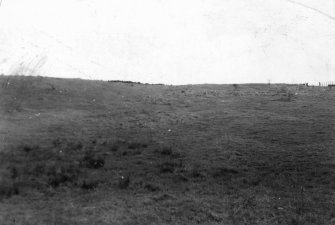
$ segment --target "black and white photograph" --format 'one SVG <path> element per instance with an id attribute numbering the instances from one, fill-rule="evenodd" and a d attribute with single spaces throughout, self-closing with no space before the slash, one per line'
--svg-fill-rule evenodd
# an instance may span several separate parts
<path id="1" fill-rule="evenodd" d="M 77 0 L 0 0 L 0 225 L 299 225 L 335 225 L 335 0 Z"/>

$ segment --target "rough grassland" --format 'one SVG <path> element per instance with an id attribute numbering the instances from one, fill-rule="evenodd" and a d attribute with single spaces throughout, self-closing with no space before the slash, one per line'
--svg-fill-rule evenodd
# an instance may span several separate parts
<path id="1" fill-rule="evenodd" d="M 64 224 L 92 225 L 117 224 L 216 224 L 325 225 L 335 224 L 335 103 L 335 89 L 276 84 L 171 86 L 34 77 L 11 77 L 1 76 L 0 84 L 0 225 L 23 224 L 27 225 Z"/>

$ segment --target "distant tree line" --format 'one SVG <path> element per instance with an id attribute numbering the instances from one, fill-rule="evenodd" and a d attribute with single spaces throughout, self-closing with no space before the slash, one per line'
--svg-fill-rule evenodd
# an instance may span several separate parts
<path id="1" fill-rule="evenodd" d="M 108 80 L 108 82 L 115 83 L 119 83 L 134 84 L 138 84 L 149 85 L 153 85 L 153 84 L 145 83 L 131 81 L 117 80 Z M 155 85 L 165 85 L 160 83 L 158 84 L 154 84 Z"/>

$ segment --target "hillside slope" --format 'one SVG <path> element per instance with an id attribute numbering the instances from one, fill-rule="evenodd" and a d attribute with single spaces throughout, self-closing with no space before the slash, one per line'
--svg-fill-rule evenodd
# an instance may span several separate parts
<path id="1" fill-rule="evenodd" d="M 34 77 L 0 76 L 0 224 L 231 224 L 332 224 L 335 220 L 335 172 L 334 149 L 335 89 L 275 84 L 173 86 Z"/>

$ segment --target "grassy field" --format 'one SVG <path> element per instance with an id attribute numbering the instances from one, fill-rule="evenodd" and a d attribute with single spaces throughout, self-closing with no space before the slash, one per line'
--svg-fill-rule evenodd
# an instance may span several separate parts
<path id="1" fill-rule="evenodd" d="M 0 76 L 0 225 L 57 225 L 78 224 L 82 225 L 181 224 L 215 224 L 324 225 L 335 225 L 335 89 L 278 84 L 212 85 L 174 86 L 48 78 L 38 77 Z"/>

